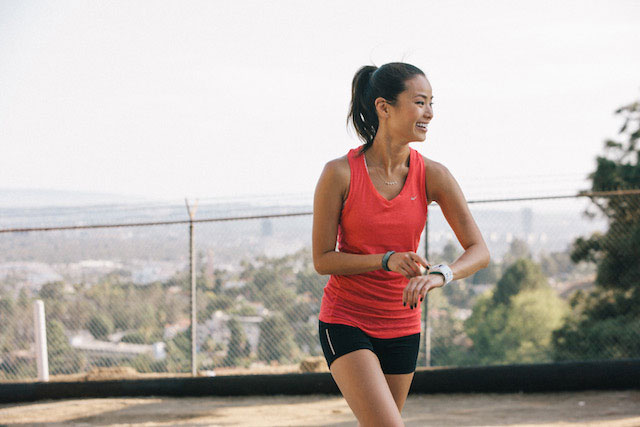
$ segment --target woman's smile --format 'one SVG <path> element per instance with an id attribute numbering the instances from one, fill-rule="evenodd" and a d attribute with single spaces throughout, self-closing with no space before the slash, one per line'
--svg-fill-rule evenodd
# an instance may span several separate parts
<path id="1" fill-rule="evenodd" d="M 427 126 L 428 128 L 428 123 L 424 122 L 418 122 L 416 125 L 417 128 L 426 133 L 428 131 Z"/>

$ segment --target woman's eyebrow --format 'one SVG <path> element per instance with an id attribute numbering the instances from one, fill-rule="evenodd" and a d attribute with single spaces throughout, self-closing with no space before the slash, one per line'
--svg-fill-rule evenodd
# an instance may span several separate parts
<path id="1" fill-rule="evenodd" d="M 426 95 L 422 94 L 418 94 L 413 97 L 421 97 L 425 99 L 429 99 L 428 98 Z M 432 94 L 431 98 L 433 101 L 434 96 Z"/>

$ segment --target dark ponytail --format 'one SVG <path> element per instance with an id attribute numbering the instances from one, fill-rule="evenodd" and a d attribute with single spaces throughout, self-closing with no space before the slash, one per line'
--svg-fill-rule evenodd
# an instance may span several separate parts
<path id="1" fill-rule="evenodd" d="M 371 147 L 378 129 L 379 122 L 374 102 L 378 97 L 382 97 L 390 104 L 395 104 L 398 94 L 405 90 L 405 81 L 417 75 L 425 75 L 420 69 L 407 63 L 396 62 L 385 64 L 380 67 L 370 66 L 363 66 L 356 73 L 352 82 L 352 96 L 348 118 L 352 123 L 359 137 L 364 143 L 362 153 Z"/>

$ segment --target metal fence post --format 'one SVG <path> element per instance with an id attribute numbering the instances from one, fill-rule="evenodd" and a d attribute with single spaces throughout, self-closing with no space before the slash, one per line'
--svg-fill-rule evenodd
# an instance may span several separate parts
<path id="1" fill-rule="evenodd" d="M 189 226 L 189 239 L 190 243 L 189 252 L 190 271 L 191 297 L 191 372 L 193 377 L 197 376 L 197 369 L 196 350 L 197 336 L 196 331 L 197 327 L 196 304 L 196 280 L 195 259 L 194 230 L 194 226 L 193 222 L 197 208 L 197 199 L 192 210 L 187 199 L 185 201 L 190 219 Z"/>
<path id="2" fill-rule="evenodd" d="M 44 304 L 42 300 L 36 300 L 34 306 L 34 326 L 36 350 L 37 367 L 38 377 L 38 381 L 49 382 L 49 371 L 48 356 L 46 332 L 46 326 Z"/>
<path id="3" fill-rule="evenodd" d="M 424 301 L 424 308 L 423 306 L 425 321 L 424 331 L 425 349 L 425 366 L 427 367 L 431 366 L 431 343 L 428 306 L 429 296 L 427 292 Z M 424 243 L 425 251 L 425 259 L 429 260 L 428 225 L 430 221 L 426 221 L 425 228 L 425 239 Z"/>

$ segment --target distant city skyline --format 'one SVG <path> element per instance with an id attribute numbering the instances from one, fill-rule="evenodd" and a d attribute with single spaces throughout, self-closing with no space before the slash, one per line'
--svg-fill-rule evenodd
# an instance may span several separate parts
<path id="1" fill-rule="evenodd" d="M 589 187 L 585 176 L 594 170 L 606 139 L 615 139 L 622 122 L 613 110 L 640 98 L 639 1 L 405 1 L 392 6 L 379 0 L 342 2 L 336 1 L 215 2 L 137 1 L 89 2 L 7 0 L 0 5 L 0 133 L 4 153 L 0 157 L 0 190 L 39 189 L 104 194 L 178 203 L 186 197 L 203 199 L 274 196 L 299 194 L 310 199 L 323 164 L 360 144 L 345 123 L 353 74 L 361 65 L 403 60 L 423 68 L 433 87 L 435 115 L 425 142 L 411 145 L 422 153 L 450 168 L 468 199 L 523 195 L 568 194 Z"/>

